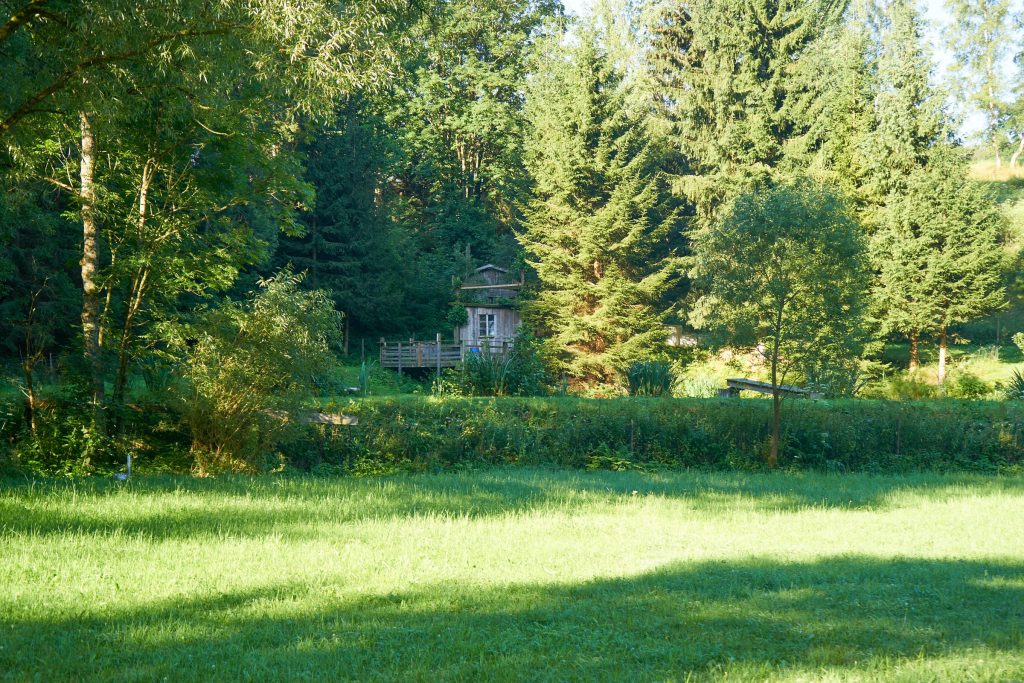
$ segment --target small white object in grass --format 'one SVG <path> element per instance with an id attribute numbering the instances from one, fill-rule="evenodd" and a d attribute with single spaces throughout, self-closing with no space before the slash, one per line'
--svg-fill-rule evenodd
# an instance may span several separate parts
<path id="1" fill-rule="evenodd" d="M 125 481 L 131 476 L 132 458 L 130 452 L 127 456 L 127 465 L 126 472 L 115 473 L 114 478 L 119 481 Z"/>

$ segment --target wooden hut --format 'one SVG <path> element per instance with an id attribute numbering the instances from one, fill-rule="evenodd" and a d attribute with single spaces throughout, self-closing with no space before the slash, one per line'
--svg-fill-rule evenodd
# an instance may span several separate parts
<path id="1" fill-rule="evenodd" d="M 509 347 L 516 336 L 521 320 L 517 304 L 520 289 L 523 283 L 522 277 L 517 281 L 512 278 L 507 270 L 491 264 L 478 267 L 459 289 L 459 301 L 465 308 L 467 316 L 466 323 L 455 328 L 454 337 L 461 345 L 472 349 L 488 346 L 496 350 Z"/>
<path id="2" fill-rule="evenodd" d="M 523 282 L 522 275 L 518 282 L 511 278 L 507 270 L 490 264 L 476 269 L 458 288 L 458 301 L 466 310 L 466 324 L 455 327 L 453 343 L 444 343 L 439 333 L 434 341 L 419 341 L 411 339 L 407 341 L 389 342 L 382 338 L 380 342 L 380 367 L 396 369 L 399 373 L 429 370 L 440 372 L 443 368 L 454 367 L 469 354 L 478 354 L 485 350 L 502 355 L 511 349 L 520 324 L 517 301 Z"/>

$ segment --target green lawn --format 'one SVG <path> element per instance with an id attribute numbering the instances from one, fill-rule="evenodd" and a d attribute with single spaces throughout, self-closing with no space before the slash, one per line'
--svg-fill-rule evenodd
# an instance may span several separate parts
<path id="1" fill-rule="evenodd" d="M 153 479 L 123 485 L 102 481 L 0 485 L 0 680 L 435 680 L 1024 681 L 1024 478 L 596 473 L 489 469 L 481 472 L 379 479 Z"/>

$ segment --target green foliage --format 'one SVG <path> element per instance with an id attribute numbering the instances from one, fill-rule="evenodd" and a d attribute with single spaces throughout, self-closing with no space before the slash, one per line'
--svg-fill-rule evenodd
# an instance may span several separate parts
<path id="1" fill-rule="evenodd" d="M 541 340 L 521 329 L 508 352 L 499 352 L 491 349 L 489 345 L 482 346 L 480 352 L 467 354 L 462 363 L 453 370 L 449 370 L 433 383 L 434 394 L 453 396 L 532 396 L 543 395 L 549 393 L 551 361 Z"/>
<path id="2" fill-rule="evenodd" d="M 862 324 L 863 296 L 867 287 L 864 236 L 841 198 L 828 190 L 805 180 L 739 196 L 720 222 L 694 236 L 694 272 L 703 293 L 690 316 L 696 324 L 712 331 L 717 338 L 748 348 L 762 343 L 771 366 L 773 383 L 784 383 L 789 373 L 819 366 L 826 361 L 840 362 L 857 357 L 863 337 Z"/>
<path id="3" fill-rule="evenodd" d="M 730 469 L 761 469 L 769 445 L 772 402 L 760 400 L 655 399 L 497 398 L 402 398 L 352 402 L 343 410 L 359 417 L 359 427 L 317 443 L 324 461 L 341 465 L 370 460 L 418 471 L 490 463 L 583 467 L 608 457 L 627 458 L 636 465 Z M 985 471 L 1020 466 L 1024 460 L 1024 408 L 1012 402 L 956 401 L 899 402 L 862 400 L 802 401 L 788 403 L 779 466 L 787 468 L 856 471 L 968 470 Z"/>
<path id="4" fill-rule="evenodd" d="M 893 400 L 908 400 L 915 401 L 935 398 L 938 394 L 938 390 L 935 384 L 926 381 L 915 373 L 903 373 L 890 376 L 882 385 L 882 397 Z"/>
<path id="5" fill-rule="evenodd" d="M 1022 354 L 1024 354 L 1024 332 L 1018 332 L 1013 335 L 1012 338 L 1013 343 L 1019 348 Z"/>
<path id="6" fill-rule="evenodd" d="M 660 3 L 652 28 L 654 43 L 648 54 L 656 80 L 655 101 L 662 105 L 661 116 L 666 122 L 672 144 L 681 155 L 675 186 L 692 202 L 703 227 L 717 216 L 718 209 L 756 181 L 785 173 L 789 158 L 801 148 L 800 142 L 820 116 L 815 104 L 825 97 L 819 82 L 809 83 L 805 73 L 819 52 L 833 49 L 820 43 L 833 35 L 840 22 L 845 4 L 824 0 L 755 0 L 739 3 L 728 0 L 705 0 L 687 3 Z M 812 70 L 816 80 L 831 71 Z"/>
<path id="7" fill-rule="evenodd" d="M 965 399 L 978 399 L 983 398 L 992 393 L 993 387 L 989 384 L 977 376 L 967 371 L 958 371 L 953 379 L 952 384 L 946 387 L 946 395 L 952 398 Z"/>
<path id="8" fill-rule="evenodd" d="M 672 365 L 665 361 L 637 361 L 628 367 L 625 374 L 626 383 L 630 396 L 643 396 L 647 397 L 670 396 L 675 380 Z"/>
<path id="9" fill-rule="evenodd" d="M 1017 401 L 1024 401 L 1024 374 L 1020 370 L 1016 370 L 1004 390 L 1006 399 Z"/>
<path id="10" fill-rule="evenodd" d="M 630 106 L 628 86 L 608 58 L 598 36 L 589 28 L 584 28 L 576 45 L 548 44 L 529 87 L 527 112 L 531 126 L 526 159 L 535 187 L 526 215 L 526 227 L 517 235 L 540 282 L 533 298 L 526 304 L 526 317 L 549 338 L 548 344 L 559 359 L 562 370 L 587 381 L 610 383 L 616 379 L 616 369 L 650 357 L 664 344 L 664 319 L 676 304 L 667 298 L 681 275 L 681 264 L 673 243 L 680 226 L 678 210 L 671 198 L 644 113 Z"/>
<path id="11" fill-rule="evenodd" d="M 999 309 L 1006 303 L 1002 277 L 1003 256 L 1000 246 L 1005 225 L 989 195 L 965 178 L 966 166 L 962 153 L 946 144 L 930 151 L 928 165 L 913 172 L 906 180 L 906 190 L 894 194 L 882 215 L 882 224 L 872 239 L 873 259 L 880 269 L 873 294 L 884 312 L 883 330 L 912 334 L 923 332 L 939 333 L 951 326 Z"/>
<path id="12" fill-rule="evenodd" d="M 323 292 L 299 290 L 299 278 L 285 273 L 261 282 L 261 290 L 244 303 L 226 302 L 201 316 L 197 322 L 174 331 L 174 344 L 183 359 L 180 370 L 184 383 L 177 403 L 191 432 L 193 450 L 198 471 L 264 469 L 278 442 L 297 417 L 313 391 L 315 378 L 334 365 L 331 344 L 337 341 L 340 318 Z"/>

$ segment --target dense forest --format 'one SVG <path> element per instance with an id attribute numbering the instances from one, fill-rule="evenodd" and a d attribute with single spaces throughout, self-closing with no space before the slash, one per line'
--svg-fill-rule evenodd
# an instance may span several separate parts
<path id="1" fill-rule="evenodd" d="M 202 470 L 266 467 L 292 417 L 350 389 L 370 394 L 370 378 L 398 392 L 712 396 L 723 376 L 743 374 L 836 397 L 1024 397 L 1024 376 L 971 371 L 962 349 L 1010 367 L 1024 349 L 1021 252 L 1024 240 L 1024 57 L 1019 8 L 1008 0 L 948 0 L 942 51 L 952 62 L 942 69 L 929 45 L 936 34 L 914 0 L 601 0 L 582 18 L 566 12 L 558 0 L 221 0 L 1 0 L 0 9 L 0 355 L 8 394 L 0 429 L 10 462 L 47 471 L 88 470 L 132 452 L 177 447 Z M 379 338 L 433 340 L 466 322 L 457 287 L 485 263 L 523 277 L 517 307 L 524 321 L 511 359 L 473 358 L 439 377 L 403 379 L 373 367 Z M 779 391 L 768 463 L 778 460 Z M 963 134 L 965 116 L 977 122 L 977 134 Z M 665 344 L 672 329 L 687 343 Z"/>

